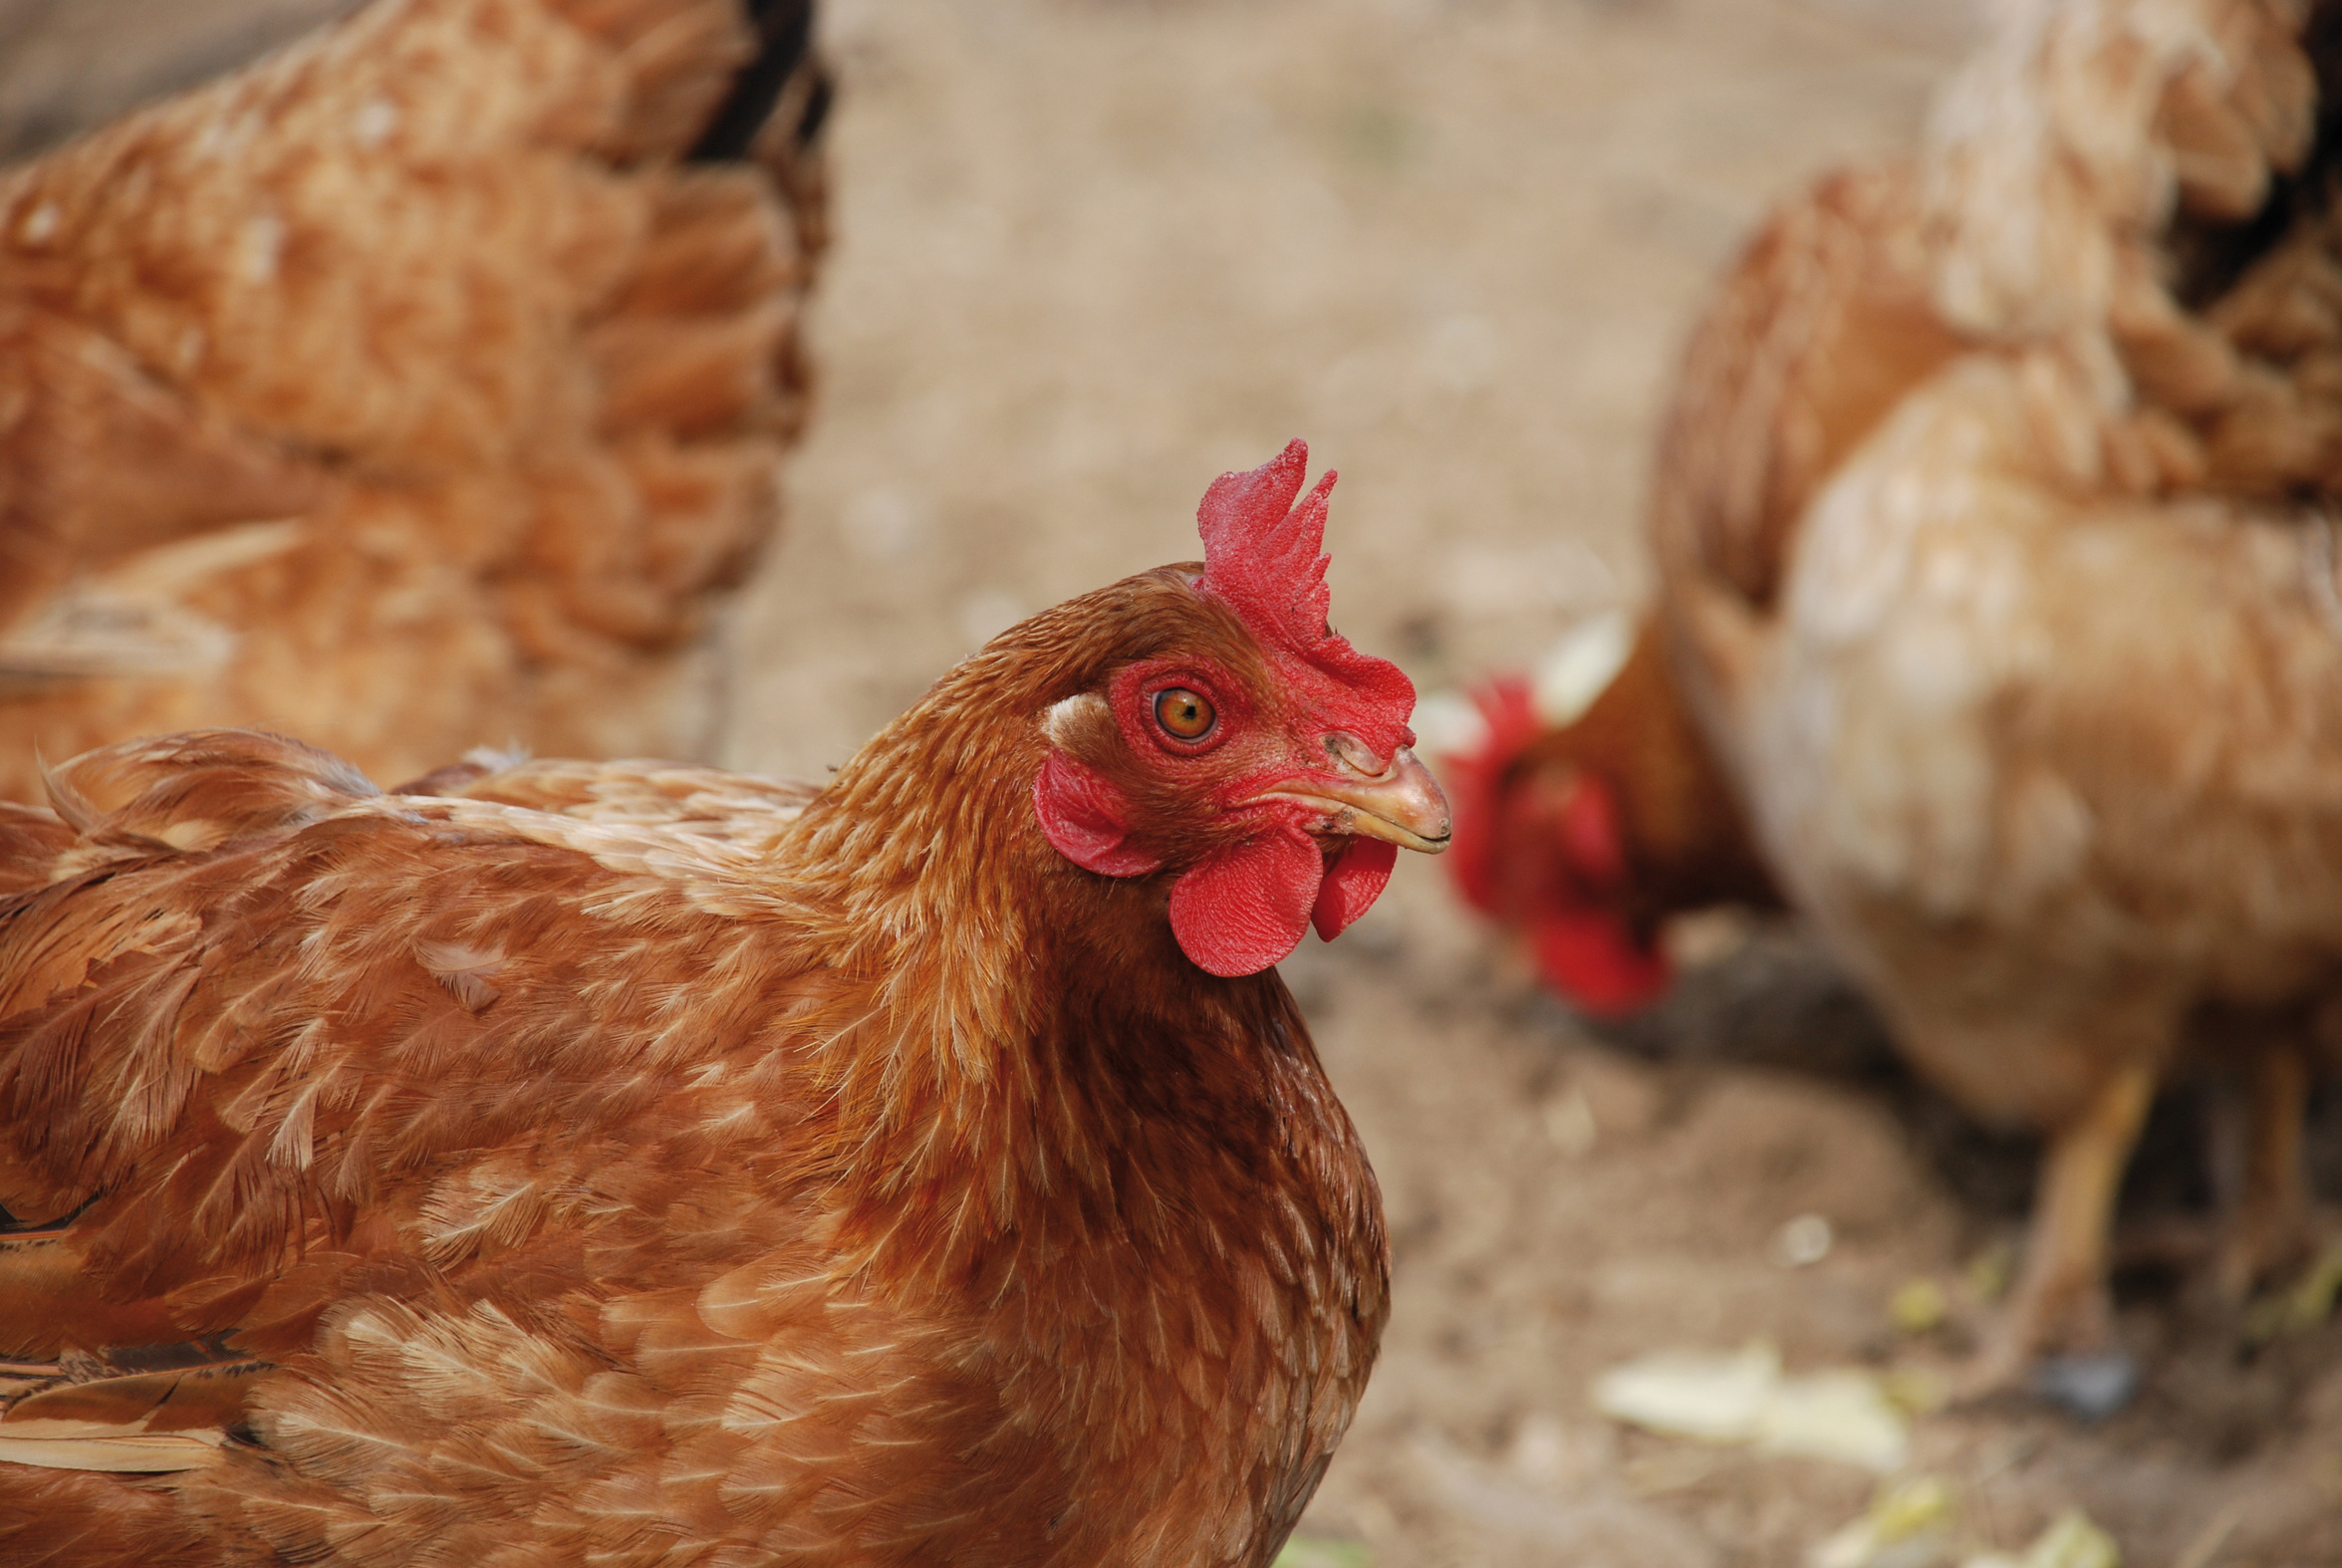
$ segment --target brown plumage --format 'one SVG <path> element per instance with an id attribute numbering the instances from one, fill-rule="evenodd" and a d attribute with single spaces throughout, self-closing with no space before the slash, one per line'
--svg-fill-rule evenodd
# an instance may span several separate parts
<path id="1" fill-rule="evenodd" d="M 0 805 L 0 1551 L 10 1562 L 709 1562 L 1265 1565 L 1311 1492 L 1363 1387 L 1386 1310 L 1385 1241 L 1374 1179 L 1275 971 L 1220 978 L 1188 960 L 1166 913 L 1177 884 L 1293 821 L 1335 867 L 1358 832 L 1445 834 L 1436 794 L 1401 748 L 1374 777 L 1349 767 L 1382 663 L 1340 649 L 1302 669 L 1192 567 L 1144 574 L 1030 620 L 949 674 L 819 791 L 659 764 L 469 763 L 383 795 L 334 757 L 248 731 L 208 731 L 107 748 L 55 771 L 55 811 Z M 1085 871 L 1059 853 L 1036 811 L 1036 779 L 1061 756 L 1128 801 L 1124 842 L 1154 870 Z M 1211 749 L 1095 719 L 1144 721 L 1158 676 L 1218 703 Z"/>
<path id="2" fill-rule="evenodd" d="M 2005 1382 L 2042 1349 L 2106 1349 L 2107 1222 L 2123 1169 L 2155 1089 L 2186 1046 L 2248 1078 L 2254 1129 L 2215 1266 L 2231 1295 L 2296 1253 L 2306 1212 L 2298 1159 L 2308 1017 L 2342 977 L 2342 618 L 2330 507 L 2342 473 L 2342 232 L 2332 200 L 2342 8 L 2210 0 L 2167 6 L 2092 0 L 2016 7 L 1941 107 L 1916 160 L 1833 175 L 1779 208 L 1723 283 L 1693 337 L 1662 447 L 1651 522 L 1662 578 L 1655 619 L 1672 687 L 1653 701 L 1695 720 L 1651 731 L 1700 749 L 1783 892 L 1826 935 L 1917 1065 L 1981 1117 L 2049 1135 L 2024 1281 L 1975 1382 Z"/>
<path id="3" fill-rule="evenodd" d="M 796 320 L 824 235 L 816 130 L 827 89 L 806 51 L 807 1 L 564 0 L 377 0 L 347 20 L 231 76 L 0 174 L 0 798 L 39 799 L 36 763 L 141 733 L 198 724 L 250 724 L 307 736 L 386 778 L 404 777 L 482 743 L 607 756 L 703 750 L 710 726 L 708 615 L 772 528 L 775 462 L 803 419 L 807 384 Z"/>

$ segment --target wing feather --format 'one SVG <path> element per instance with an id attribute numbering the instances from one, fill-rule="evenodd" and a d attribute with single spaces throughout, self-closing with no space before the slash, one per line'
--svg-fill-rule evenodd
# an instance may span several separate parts
<path id="1" fill-rule="evenodd" d="M 163 1473 L 194 1469 L 218 1462 L 220 1437 L 216 1435 L 116 1432 L 101 1424 L 62 1422 L 45 1424 L 37 1435 L 17 1435 L 0 1428 L 0 1461 L 46 1468 L 117 1473 Z"/>
<path id="2" fill-rule="evenodd" d="M 654 760 L 592 762 L 517 758 L 492 752 L 476 752 L 471 759 L 403 785 L 395 793 L 451 797 L 509 805 L 611 828 L 659 828 L 723 842 L 754 854 L 771 848 L 820 791 L 816 785 Z"/>
<path id="3" fill-rule="evenodd" d="M 868 980 L 835 967 L 835 943 L 746 846 L 787 830 L 808 792 L 696 770 L 505 764 L 483 793 L 317 796 L 318 764 L 287 743 L 215 736 L 176 752 L 212 775 L 201 789 L 161 790 L 168 764 L 113 753 L 67 764 L 100 814 L 76 834 L 51 815 L 0 825 L 0 861 L 31 868 L 0 909 L 0 1551 L 36 1550 L 55 1534 L 10 1535 L 12 1516 L 113 1517 L 109 1472 L 165 1474 L 183 1515 L 250 1557 L 492 1560 L 515 1541 L 578 1558 L 687 1531 L 744 1548 L 785 1539 L 932 1541 L 1000 1482 L 968 1444 L 1028 1456 L 989 1378 L 968 1373 L 959 1332 L 914 1319 L 838 1265 L 837 1240 L 812 1219 L 841 1159 L 817 1046 L 869 1027 Z M 197 848 L 173 848 L 174 810 L 230 825 Z M 58 873 L 96 845 L 112 856 L 102 867 Z"/>
<path id="4" fill-rule="evenodd" d="M 59 1235 L 0 1241 L 0 1298 L 42 1327 L 6 1350 L 33 1355 L 92 1347 L 77 1323 L 209 1333 L 219 1304 L 266 1291 L 273 1320 L 301 1322 L 370 1270 L 422 1284 L 534 1246 L 549 1216 L 581 1213 L 593 1165 L 685 1136 L 696 1150 L 773 1136 L 768 1110 L 745 1106 L 750 1074 L 697 1070 L 749 1044 L 763 1014 L 723 993 L 768 985 L 773 963 L 743 961 L 742 948 L 770 935 L 756 921 L 695 909 L 692 891 L 737 883 L 750 860 L 735 841 L 668 826 L 763 813 L 762 830 L 785 827 L 803 793 L 708 772 L 526 769 L 510 794 L 570 800 L 574 816 L 488 801 L 384 798 L 346 784 L 328 759 L 271 738 L 217 733 L 110 749 L 59 770 L 100 815 L 70 838 L 40 813 L 0 817 L 0 855 L 67 863 L 99 843 L 122 852 L 101 872 L 47 880 L 0 902 L 0 1202 L 36 1220 L 81 1211 Z M 207 849 L 170 849 L 174 811 L 223 827 Z M 624 828 L 603 827 L 593 815 L 615 796 Z"/>

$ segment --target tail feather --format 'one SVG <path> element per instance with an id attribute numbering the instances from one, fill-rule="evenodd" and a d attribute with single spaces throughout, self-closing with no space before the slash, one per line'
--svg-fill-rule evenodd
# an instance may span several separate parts
<path id="1" fill-rule="evenodd" d="M 791 112 L 785 132 L 796 147 L 810 146 L 819 134 L 832 99 L 832 81 L 811 55 L 814 18 L 812 0 L 750 0 L 749 7 L 760 40 L 757 56 L 735 76 L 730 93 L 712 115 L 688 154 L 690 161 L 723 161 L 746 157 L 760 140 L 784 97 Z M 803 83 L 798 93 L 787 93 L 794 81 Z"/>
<path id="2" fill-rule="evenodd" d="M 751 169 L 699 168 L 669 173 L 653 188 L 654 212 L 643 247 L 612 305 L 614 313 L 648 315 L 744 309 L 769 298 L 797 280 L 801 265 L 775 230 L 776 219 L 761 178 Z"/>

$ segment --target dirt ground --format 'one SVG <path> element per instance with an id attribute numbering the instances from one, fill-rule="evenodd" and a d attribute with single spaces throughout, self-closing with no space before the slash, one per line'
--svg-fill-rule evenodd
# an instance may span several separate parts
<path id="1" fill-rule="evenodd" d="M 1909 146 L 1932 91 L 1973 35 L 1963 7 L 1898 0 L 825 0 L 824 34 L 843 87 L 833 132 L 837 233 L 816 321 L 824 378 L 813 437 L 791 466 L 788 532 L 738 612 L 728 762 L 818 778 L 963 653 L 1029 611 L 1137 569 L 1193 555 L 1192 506 L 1213 473 L 1259 462 L 1295 433 L 1343 474 L 1331 534 L 1337 624 L 1434 689 L 1533 655 L 1585 613 L 1635 601 L 1647 579 L 1637 523 L 1652 435 L 1680 340 L 1707 282 L 1768 202 L 1828 163 Z M 1409 859 L 1381 907 L 1333 946 L 1310 942 L 1286 967 L 1381 1174 L 1396 1243 L 1396 1310 L 1373 1389 L 1303 1527 L 1306 1568 L 1691 1568 L 1798 1564 L 1871 1498 L 1876 1477 L 1850 1465 L 1702 1445 L 1621 1428 L 1594 1412 L 1588 1387 L 1601 1370 L 1649 1351 L 1772 1342 L 1791 1370 L 1943 1371 L 1986 1317 L 1990 1260 L 2019 1233 L 2030 1150 L 1977 1132 L 1900 1074 L 1869 1016 L 1793 929 L 1709 920 L 1688 942 L 1707 957 L 1657 1014 L 1598 1034 L 1543 998 L 1448 899 L 1437 867 Z M 2027 1402 L 1915 1418 L 1910 1468 L 1952 1484 L 1960 1552 L 2021 1548 L 2058 1512 L 2082 1507 L 2140 1568 L 2342 1564 L 2342 1330 L 2317 1328 L 2253 1347 L 2165 1273 L 2124 1275 L 2121 1332 L 2146 1369 L 2145 1393 L 2098 1427 Z M 2194 1199 L 2204 1101 L 2169 1107 L 2135 1185 L 2144 1218 Z M 60 4 L 0 3 L 0 111 L 72 101 L 57 70 L 8 59 L 7 17 Z M 1943 1288 L 1950 1321 L 1916 1336 L 1894 1326 L 1889 1300 L 1919 1278 Z M 1829 1222 L 1827 1255 L 1791 1267 L 1783 1227 L 1808 1214 Z M 133 80 L 119 66 L 81 101 Z"/>

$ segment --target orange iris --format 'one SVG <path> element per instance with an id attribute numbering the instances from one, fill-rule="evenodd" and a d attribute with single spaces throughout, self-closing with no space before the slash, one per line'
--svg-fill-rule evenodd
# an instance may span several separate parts
<path id="1" fill-rule="evenodd" d="M 1155 700 L 1154 709 L 1157 721 L 1167 733 L 1177 739 L 1194 741 L 1208 734 L 1216 721 L 1216 713 L 1210 701 L 1200 693 L 1186 687 L 1172 687 L 1160 692 Z"/>

